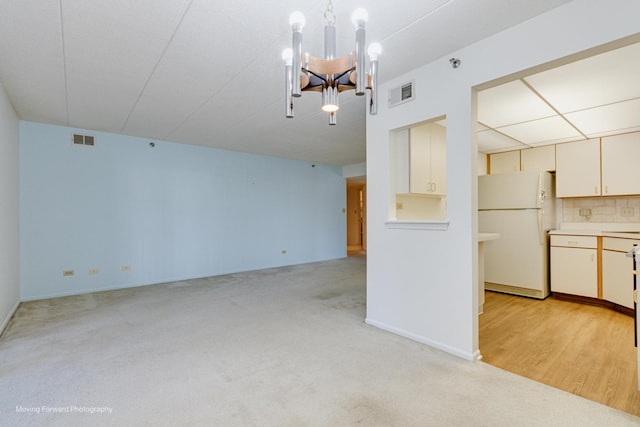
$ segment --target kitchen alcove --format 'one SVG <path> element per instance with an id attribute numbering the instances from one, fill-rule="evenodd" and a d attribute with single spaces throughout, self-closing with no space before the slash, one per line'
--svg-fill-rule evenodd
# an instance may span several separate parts
<path id="1" fill-rule="evenodd" d="M 444 116 L 436 118 L 391 131 L 389 144 L 390 162 L 390 195 L 388 228 L 413 228 L 446 229 L 447 225 L 446 146 L 446 121 Z"/>

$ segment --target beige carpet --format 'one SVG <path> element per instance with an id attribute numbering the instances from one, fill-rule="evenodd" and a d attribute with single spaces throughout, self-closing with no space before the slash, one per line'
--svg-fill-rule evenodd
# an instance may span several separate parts
<path id="1" fill-rule="evenodd" d="M 288 426 L 640 426 L 640 419 L 512 374 L 480 362 L 468 362 L 364 324 L 366 259 L 362 257 L 42 301 L 23 303 L 0 340 L 0 426 L 40 425 L 45 426 L 125 425 Z"/>

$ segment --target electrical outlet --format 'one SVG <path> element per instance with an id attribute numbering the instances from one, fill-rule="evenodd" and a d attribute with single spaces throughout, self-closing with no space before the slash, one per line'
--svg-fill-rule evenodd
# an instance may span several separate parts
<path id="1" fill-rule="evenodd" d="M 131 266 L 129 265 L 124 265 L 120 268 L 124 271 L 129 271 L 131 270 Z"/>
<path id="2" fill-rule="evenodd" d="M 73 276 L 74 274 L 74 270 L 64 270 L 63 272 L 63 276 Z"/>
<path id="3" fill-rule="evenodd" d="M 579 215 L 583 217 L 591 217 L 592 213 L 592 210 L 589 208 L 580 208 L 579 211 Z"/>
<path id="4" fill-rule="evenodd" d="M 633 217 L 634 215 L 634 207 L 621 207 L 620 210 L 620 215 L 623 217 Z"/>
<path id="5" fill-rule="evenodd" d="M 90 269 L 89 268 L 88 273 L 92 275 L 93 274 L 98 274 L 99 270 L 100 269 L 95 268 L 97 269 Z"/>

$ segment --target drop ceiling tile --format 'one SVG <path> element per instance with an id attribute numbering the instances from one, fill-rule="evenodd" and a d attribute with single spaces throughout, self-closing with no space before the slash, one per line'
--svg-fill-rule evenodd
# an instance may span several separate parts
<path id="1" fill-rule="evenodd" d="M 640 126 L 640 98 L 632 100 L 590 109 L 572 113 L 566 115 L 567 119 L 590 138 L 600 136 L 637 130 Z"/>
<path id="2" fill-rule="evenodd" d="M 492 88 L 482 91 L 478 93 L 478 121 L 492 128 L 497 128 L 505 126 L 534 120 L 555 115 L 555 112 L 543 101 L 531 91 L 520 80 L 517 80 Z"/>
<path id="3" fill-rule="evenodd" d="M 564 142 L 583 138 L 583 136 L 560 116 L 555 116 L 499 128 L 498 130 L 507 135 L 528 145 L 547 143 L 551 143 Z"/>
<path id="4" fill-rule="evenodd" d="M 101 130 L 120 131 L 166 47 L 189 4 L 188 0 L 141 0 L 133 2 L 114 1 L 110 2 L 92 2 L 62 1 L 62 24 L 64 28 L 64 43 L 70 125 Z"/>
<path id="5" fill-rule="evenodd" d="M 527 77 L 524 79 L 561 113 L 566 113 L 640 97 L 640 78 L 638 72 L 640 68 L 640 43 L 601 54 Z"/>
<path id="6" fill-rule="evenodd" d="M 234 111 L 236 117 L 256 107 L 262 108 L 272 102 L 269 89 L 275 87 L 282 88 L 284 67 L 281 57 L 282 47 L 291 43 L 287 9 L 277 13 L 263 13 L 237 14 L 238 7 L 247 10 L 256 9 L 253 0 L 241 0 L 232 3 L 204 1 L 194 2 L 178 28 L 140 98 L 127 123 L 125 131 L 143 133 L 153 132 L 166 137 L 207 102 L 215 102 L 219 94 L 232 88 L 235 95 L 232 99 L 242 99 L 248 101 L 235 110 L 226 105 L 226 110 Z M 149 121 L 148 116 L 161 118 L 156 123 Z"/>
<path id="7" fill-rule="evenodd" d="M 0 1 L 0 79 L 20 119 L 25 120 L 68 125 L 66 102 L 62 32 L 60 26 L 60 11 L 58 2 L 43 2 L 39 0 L 23 0 L 19 1 Z"/>
<path id="8" fill-rule="evenodd" d="M 493 130 L 488 129 L 477 132 L 478 151 L 486 153 L 491 152 L 505 151 L 505 150 L 517 148 L 524 148 L 523 144 L 507 136 Z"/>

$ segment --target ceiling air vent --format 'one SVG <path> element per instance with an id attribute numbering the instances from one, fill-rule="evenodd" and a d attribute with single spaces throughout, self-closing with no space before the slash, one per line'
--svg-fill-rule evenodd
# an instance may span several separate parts
<path id="1" fill-rule="evenodd" d="M 95 146 L 95 137 L 90 135 L 73 134 L 73 144 L 76 145 Z"/>
<path id="2" fill-rule="evenodd" d="M 412 80 L 395 88 L 389 89 L 389 107 L 394 107 L 401 104 L 415 99 L 415 80 Z"/>

